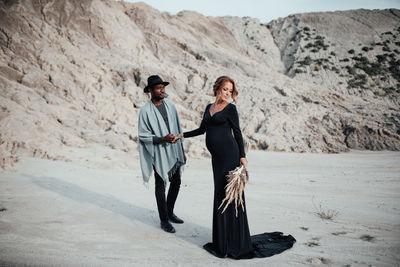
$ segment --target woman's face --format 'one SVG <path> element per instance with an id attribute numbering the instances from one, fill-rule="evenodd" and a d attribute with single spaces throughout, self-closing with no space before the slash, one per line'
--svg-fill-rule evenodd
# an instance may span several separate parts
<path id="1" fill-rule="evenodd" d="M 229 99 L 232 95 L 233 90 L 233 86 L 231 82 L 228 82 L 224 83 L 222 87 L 221 87 L 219 91 L 220 97 L 222 100 L 226 101 L 230 100 Z"/>

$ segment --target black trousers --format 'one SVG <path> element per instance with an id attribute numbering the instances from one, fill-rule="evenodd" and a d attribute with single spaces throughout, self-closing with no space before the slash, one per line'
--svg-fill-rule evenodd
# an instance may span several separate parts
<path id="1" fill-rule="evenodd" d="M 153 167 L 155 175 L 155 193 L 157 204 L 160 220 L 164 222 L 168 220 L 168 214 L 172 214 L 177 197 L 180 189 L 181 181 L 180 168 L 176 170 L 175 174 L 170 178 L 170 184 L 168 192 L 167 199 L 166 200 L 165 193 L 165 188 L 166 184 L 159 174 L 158 174 Z"/>

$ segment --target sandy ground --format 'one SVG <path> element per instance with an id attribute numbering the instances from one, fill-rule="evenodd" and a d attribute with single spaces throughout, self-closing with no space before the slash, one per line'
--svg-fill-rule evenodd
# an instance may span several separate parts
<path id="1" fill-rule="evenodd" d="M 84 153 L 73 162 L 58 162 L 28 158 L 23 159 L 17 166 L 17 171 L 0 173 L 0 265 L 81 266 L 129 266 L 133 265 L 174 266 L 232 265 L 237 266 L 303 266 L 316 265 L 339 266 L 400 266 L 400 152 L 366 152 L 354 151 L 343 154 L 301 154 L 252 151 L 248 156 L 251 182 L 246 189 L 247 209 L 251 234 L 278 231 L 291 234 L 298 240 L 293 248 L 273 257 L 239 261 L 215 258 L 202 249 L 202 245 L 211 240 L 211 225 L 213 192 L 210 159 L 198 160 L 190 158 L 185 170 L 181 189 L 176 206 L 175 213 L 186 221 L 183 225 L 176 225 L 177 234 L 167 234 L 160 229 L 154 194 L 154 178 L 149 189 L 143 186 L 136 154 L 129 160 L 131 168 L 123 170 L 118 163 L 117 157 L 107 156 L 95 164 L 89 164 L 83 159 L 89 155 Z M 317 211 L 337 214 L 331 219 L 322 219 L 317 215 Z"/>

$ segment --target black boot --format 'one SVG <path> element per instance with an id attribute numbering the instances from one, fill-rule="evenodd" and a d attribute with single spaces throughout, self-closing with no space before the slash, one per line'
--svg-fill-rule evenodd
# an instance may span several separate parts
<path id="1" fill-rule="evenodd" d="M 170 213 L 168 216 L 170 221 L 174 223 L 181 224 L 185 223 L 184 222 L 183 220 L 178 217 L 173 213 Z"/>
<path id="2" fill-rule="evenodd" d="M 171 233 L 175 233 L 175 229 L 169 221 L 161 221 L 161 223 L 160 224 L 162 229 L 166 232 Z"/>

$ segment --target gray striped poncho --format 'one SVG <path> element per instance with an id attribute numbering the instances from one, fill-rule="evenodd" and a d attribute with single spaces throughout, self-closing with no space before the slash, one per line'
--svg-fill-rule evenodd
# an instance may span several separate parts
<path id="1" fill-rule="evenodd" d="M 177 162 L 180 166 L 184 164 L 184 160 L 182 148 L 182 143 L 183 139 L 178 140 L 175 144 L 167 143 L 168 142 L 155 145 L 153 143 L 153 136 L 162 137 L 169 134 L 167 127 L 160 113 L 150 99 L 140 110 L 139 115 L 138 126 L 139 144 L 140 164 L 144 183 L 147 184 L 149 180 L 153 170 L 152 166 L 154 165 L 156 172 L 162 177 L 165 182 L 168 180 L 168 172 L 174 167 Z M 182 132 L 179 119 L 178 113 L 173 102 L 168 99 L 163 99 L 167 111 L 170 130 L 172 134 L 178 134 Z"/>

